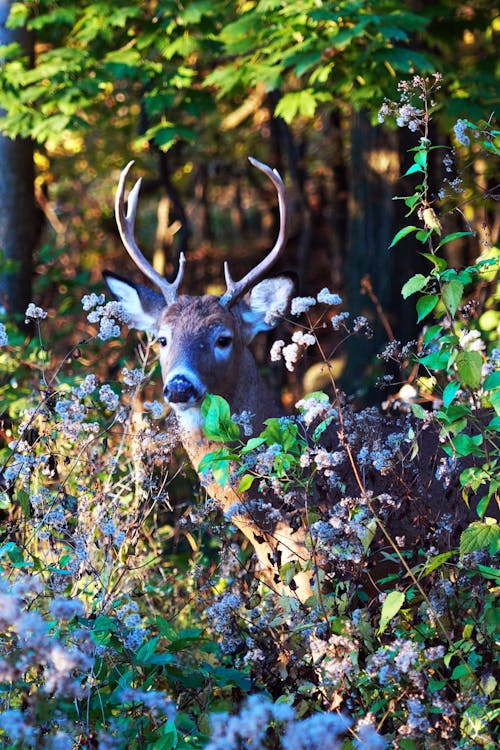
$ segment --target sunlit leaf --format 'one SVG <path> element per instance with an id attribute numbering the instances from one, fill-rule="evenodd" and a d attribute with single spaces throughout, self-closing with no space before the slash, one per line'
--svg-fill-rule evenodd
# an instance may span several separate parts
<path id="1" fill-rule="evenodd" d="M 387 594 L 382 606 L 378 632 L 382 633 L 386 628 L 391 619 L 399 612 L 405 601 L 405 596 L 403 592 L 399 591 L 392 591 Z"/>

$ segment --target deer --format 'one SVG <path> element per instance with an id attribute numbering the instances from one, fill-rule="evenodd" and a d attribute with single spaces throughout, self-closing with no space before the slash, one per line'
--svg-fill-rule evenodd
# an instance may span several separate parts
<path id="1" fill-rule="evenodd" d="M 253 434 L 257 434 L 262 428 L 265 420 L 281 413 L 259 371 L 257 364 L 249 347 L 256 334 L 274 329 L 288 308 L 294 285 L 287 275 L 265 278 L 283 252 L 287 238 L 287 202 L 283 180 L 276 170 L 250 156 L 250 163 L 267 176 L 276 189 L 279 209 L 279 230 L 275 244 L 263 259 L 238 282 L 232 278 L 227 260 L 224 265 L 226 291 L 219 297 L 211 295 L 193 296 L 179 294 L 186 261 L 184 254 L 180 253 L 178 271 L 173 281 L 169 281 L 157 272 L 139 248 L 135 238 L 135 223 L 141 179 L 131 189 L 125 206 L 125 185 L 133 160 L 121 171 L 115 198 L 115 215 L 120 236 L 125 248 L 137 267 L 160 291 L 131 281 L 109 271 L 103 271 L 104 280 L 113 295 L 122 305 L 129 318 L 128 327 L 153 333 L 158 343 L 164 398 L 175 416 L 182 445 L 195 470 L 206 455 L 218 447 L 204 435 L 201 405 L 206 394 L 220 395 L 229 403 L 232 413 L 251 413 Z M 303 530 L 295 530 L 285 521 L 270 524 L 266 518 L 239 512 L 231 515 L 231 521 L 251 543 L 257 558 L 258 577 L 279 594 L 291 594 L 303 603 L 313 594 L 310 572 L 298 572 L 290 586 L 284 584 L 279 577 L 279 567 L 292 560 L 304 563 L 310 558 Z M 244 498 L 231 487 L 222 487 L 213 480 L 205 484 L 208 494 L 225 514 L 235 507 L 244 508 Z"/>
<path id="2" fill-rule="evenodd" d="M 125 182 L 133 163 L 129 163 L 120 174 L 115 202 L 116 221 L 123 244 L 137 267 L 160 291 L 126 279 L 109 271 L 104 272 L 105 283 L 129 316 L 129 327 L 153 333 L 158 343 L 164 398 L 177 420 L 181 444 L 196 471 L 205 456 L 219 447 L 204 434 L 201 405 L 206 394 L 220 395 L 229 403 L 232 414 L 251 413 L 253 435 L 258 435 L 267 419 L 282 415 L 259 371 L 249 345 L 258 333 L 273 330 L 287 312 L 294 284 L 288 275 L 266 277 L 285 249 L 287 237 L 287 204 L 284 183 L 277 171 L 251 157 L 249 162 L 268 177 L 277 192 L 279 211 L 279 231 L 274 245 L 264 258 L 238 282 L 232 278 L 227 261 L 224 265 L 226 291 L 219 297 L 212 295 L 194 296 L 179 294 L 186 260 L 180 253 L 178 272 L 171 282 L 156 271 L 137 246 L 134 229 L 141 179 L 132 187 L 125 207 Z M 456 546 L 459 532 L 474 517 L 463 501 L 458 480 L 459 464 L 448 476 L 444 485 L 439 478 L 440 466 L 446 458 L 439 450 L 438 429 L 424 425 L 423 429 L 410 417 L 388 419 L 370 409 L 360 413 L 341 408 L 336 400 L 339 416 L 321 436 L 321 447 L 328 451 L 344 452 L 344 460 L 336 469 L 338 480 L 335 488 L 319 473 L 315 474 L 314 491 L 328 518 L 336 518 L 335 528 L 342 528 L 341 518 L 348 518 L 350 501 L 358 496 L 378 523 L 381 517 L 386 530 L 378 535 L 378 548 L 370 545 L 372 571 L 385 555 L 387 537 L 406 539 L 408 549 L 418 549 L 419 544 L 435 544 L 434 532 L 444 547 Z M 314 595 L 321 595 L 316 550 L 305 524 L 297 524 L 290 514 L 276 515 L 254 510 L 248 493 L 239 493 L 230 485 L 222 487 L 215 481 L 201 478 L 209 496 L 248 540 L 256 553 L 256 577 L 278 594 L 295 597 L 301 607 Z M 391 469 L 380 471 L 374 463 L 356 467 L 354 458 L 382 448 L 383 455 L 393 452 L 398 457 Z M 280 567 L 290 562 L 297 573 L 285 584 L 280 575 Z M 363 575 L 362 565 L 355 566 L 347 574 Z M 342 560 L 333 573 L 342 573 Z"/>

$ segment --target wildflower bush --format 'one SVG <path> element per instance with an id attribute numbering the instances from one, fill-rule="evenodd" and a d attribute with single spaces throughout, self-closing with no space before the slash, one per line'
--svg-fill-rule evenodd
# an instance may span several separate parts
<path id="1" fill-rule="evenodd" d="M 451 243 L 475 232 L 470 228 L 447 230 L 457 183 L 452 171 L 479 149 L 492 161 L 498 157 L 499 134 L 490 123 L 457 122 L 457 149 L 437 147 L 428 132 L 440 77 L 402 83 L 399 102 L 384 102 L 379 117 L 410 128 L 417 139 L 407 177 L 418 181 L 404 201 L 409 222 L 395 234 L 390 253 L 403 237 L 413 237 L 430 270 L 405 281 L 402 296 L 417 295 L 418 341 L 404 344 L 391 339 L 380 359 L 396 363 L 402 377 L 394 397 L 386 401 L 387 417 L 375 408 L 356 412 L 332 378 L 329 393 L 313 392 L 298 402 L 295 416 L 269 419 L 260 435 L 247 435 L 247 414 L 234 415 L 221 396 L 208 395 L 203 405 L 206 435 L 221 445 L 195 469 L 235 488 L 246 511 L 275 522 L 286 517 L 293 529 L 305 529 L 309 559 L 276 563 L 277 577 L 290 588 L 290 596 L 279 596 L 258 580 L 252 555 L 231 526 L 232 509 L 223 520 L 192 480 L 192 472 L 177 451 L 176 426 L 153 395 L 157 374 L 154 340 L 146 336 L 132 357 L 119 353 L 111 378 L 102 366 L 102 354 L 128 320 L 119 305 L 93 293 L 81 300 L 90 333 L 59 362 L 50 351 L 43 331 L 50 322 L 41 308 L 30 304 L 25 317 L 34 334 L 29 342 L 7 319 L 0 324 L 2 404 L 0 582 L 0 740 L 4 748 L 100 748 L 320 749 L 381 748 L 494 748 L 499 744 L 498 611 L 500 527 L 498 523 L 500 384 L 497 298 L 498 255 L 486 244 L 468 268 L 453 268 L 446 253 Z M 349 317 L 337 295 L 324 288 L 318 295 L 293 299 L 290 314 L 290 340 L 274 342 L 270 357 L 294 371 L 304 352 L 316 346 L 327 370 L 330 353 L 320 344 L 324 324 L 343 336 L 371 333 L 368 320 Z M 314 594 L 304 603 L 293 595 L 295 575 L 308 572 Z M 440 152 L 446 176 L 442 194 L 431 191 L 430 170 Z"/>

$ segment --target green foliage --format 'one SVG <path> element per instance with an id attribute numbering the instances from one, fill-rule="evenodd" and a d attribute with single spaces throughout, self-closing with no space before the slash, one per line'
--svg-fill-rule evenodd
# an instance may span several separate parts
<path id="1" fill-rule="evenodd" d="M 177 747 L 200 748 L 206 743 L 207 712 L 234 694 L 243 694 L 252 687 L 246 670 L 227 665 L 215 641 L 204 632 L 203 615 L 188 603 L 200 582 L 190 572 L 204 559 L 195 536 L 187 532 L 184 543 L 172 545 L 173 526 L 169 512 L 156 507 L 166 502 L 166 488 L 175 484 L 165 462 L 172 450 L 172 441 L 139 398 L 140 388 L 147 388 L 152 368 L 150 342 L 146 345 L 141 369 L 123 369 L 119 382 L 103 383 L 99 376 L 82 369 L 68 355 L 61 364 L 44 345 L 43 328 L 50 323 L 40 308 L 34 321 L 38 333 L 26 348 L 25 336 L 15 327 L 6 324 L 7 338 L 0 349 L 3 371 L 0 458 L 3 481 L 0 496 L 0 589 L 1 611 L 0 745 L 14 749 L 91 747 L 94 743 L 134 750 L 172 750 Z M 79 343 L 80 355 L 92 361 L 93 335 Z M 157 566 L 162 553 L 167 556 L 165 579 Z M 175 705 L 181 693 L 183 706 Z"/>
<path id="2" fill-rule="evenodd" d="M 482 518 L 486 513 L 490 501 L 498 492 L 498 481 L 494 478 L 498 463 L 498 425 L 494 419 L 487 424 L 478 423 L 477 406 L 492 407 L 498 414 L 498 373 L 485 369 L 484 344 L 480 344 L 481 329 L 469 327 L 460 313 L 462 307 L 466 305 L 468 290 L 483 279 L 491 280 L 499 268 L 498 254 L 487 257 L 481 255 L 473 265 L 460 269 L 451 268 L 443 252 L 449 243 L 472 234 L 468 231 L 451 232 L 442 237 L 442 224 L 430 200 L 429 187 L 429 153 L 434 149 L 428 137 L 428 130 L 431 114 L 431 93 L 439 82 L 435 77 L 434 82 L 417 76 L 404 90 L 405 102 L 409 109 L 413 106 L 411 97 L 418 95 L 419 100 L 424 102 L 424 109 L 413 109 L 413 130 L 420 130 L 419 145 L 413 149 L 413 164 L 404 175 L 420 174 L 421 178 L 412 195 L 401 198 L 410 209 L 408 215 L 417 212 L 424 226 L 407 225 L 397 232 L 389 247 L 394 247 L 402 238 L 412 233 L 427 249 L 422 254 L 432 265 L 428 275 L 416 274 L 403 285 L 402 294 L 404 298 L 420 292 L 416 305 L 418 323 L 433 313 L 438 321 L 445 319 L 446 325 L 429 326 L 424 338 L 425 348 L 414 361 L 431 376 L 436 387 L 441 389 L 439 410 L 435 414 L 441 425 L 441 435 L 450 456 L 476 457 L 485 459 L 480 475 L 478 469 L 466 470 L 460 475 L 465 496 L 473 485 L 476 490 L 484 483 L 486 492 L 478 503 L 478 515 Z M 499 156 L 498 133 L 490 124 L 474 125 L 471 130 L 484 132 L 484 142 L 489 144 L 488 152 Z M 426 419 L 427 412 L 414 404 L 415 416 Z M 457 137 L 467 145 L 471 142 L 459 127 Z M 468 121 L 460 121 L 462 128 L 472 126 Z M 461 549 L 469 549 L 469 542 L 463 540 Z M 466 540 L 473 536 L 469 529 Z"/>
<path id="3" fill-rule="evenodd" d="M 129 128 L 141 107 L 145 129 L 136 143 L 139 148 L 149 142 L 166 151 L 180 139 L 195 144 L 208 126 L 217 128 L 229 109 L 234 112 L 253 91 L 280 92 L 274 113 L 290 123 L 298 118 L 310 119 L 333 102 L 349 102 L 357 108 L 376 105 L 389 91 L 398 76 L 409 76 L 414 70 L 431 71 L 436 48 L 440 48 L 440 64 L 450 82 L 448 104 L 452 117 L 466 96 L 474 103 L 488 101 L 495 86 L 494 10 L 486 11 L 482 4 L 474 1 L 467 27 L 475 42 L 467 45 L 467 57 L 459 53 L 463 35 L 462 20 L 453 3 L 426 6 L 417 13 L 391 0 L 371 0 L 363 3 L 344 0 L 332 8 L 315 0 L 265 3 L 188 2 L 181 8 L 173 1 L 145 6 L 136 0 L 120 8 L 110 0 L 59 4 L 44 0 L 40 2 L 13 3 L 9 20 L 10 28 L 25 26 L 36 36 L 36 65 L 21 57 L 15 44 L 2 51 L 7 61 L 0 75 L 0 90 L 6 114 L 2 119 L 2 129 L 11 136 L 31 136 L 40 143 L 64 141 L 66 131 L 94 130 L 111 117 L 118 130 Z M 422 170 L 425 165 L 415 162 L 409 174 Z M 474 77 L 472 72 L 474 55 L 480 69 Z M 485 148 L 492 150 L 491 139 L 484 138 Z"/>
<path id="4" fill-rule="evenodd" d="M 418 183 L 403 200 L 413 223 L 396 233 L 391 249 L 404 237 L 413 238 L 430 268 L 405 282 L 403 297 L 417 296 L 417 319 L 430 324 L 422 331 L 422 347 L 408 364 L 419 368 L 418 389 L 433 400 L 441 439 L 449 457 L 465 459 L 460 479 L 465 502 L 475 501 L 478 518 L 461 535 L 459 548 L 436 553 L 432 543 L 409 550 L 389 534 L 375 497 L 364 491 L 363 476 L 376 470 L 383 481 L 395 465 L 378 464 L 380 451 L 365 464 L 354 445 L 353 424 L 338 423 L 346 407 L 341 397 L 315 393 L 301 402 L 299 417 L 267 420 L 260 434 L 246 439 L 221 396 L 207 395 L 202 408 L 205 436 L 216 445 L 198 468 L 219 483 L 258 502 L 277 496 L 280 511 L 291 507 L 294 532 L 304 534 L 312 559 L 276 562 L 276 577 L 291 588 L 298 573 L 314 577 L 314 594 L 305 605 L 292 596 L 279 597 L 254 577 L 248 549 L 224 526 L 221 556 L 212 506 L 204 509 L 172 446 L 172 430 L 160 428 L 148 404 L 156 367 L 149 338 L 140 342 L 140 379 L 127 369 L 122 347 L 109 345 L 109 372 L 100 348 L 91 372 L 96 339 L 87 329 L 81 342 L 73 330 L 82 325 L 69 301 L 85 278 L 63 279 L 58 322 L 36 318 L 31 341 L 6 319 L 8 342 L 0 349 L 2 413 L 0 459 L 2 464 L 0 568 L 1 625 L 0 741 L 11 749 L 114 747 L 138 749 L 203 748 L 209 741 L 211 713 L 226 712 L 214 726 L 232 722 L 234 742 L 274 750 L 285 745 L 286 730 L 303 739 L 323 722 L 323 747 L 332 742 L 327 723 L 348 712 L 349 732 L 337 730 L 339 748 L 380 746 L 381 740 L 406 748 L 430 748 L 441 742 L 490 750 L 498 745 L 498 568 L 499 526 L 490 515 L 499 489 L 500 378 L 494 363 L 498 314 L 493 304 L 478 320 L 463 313 L 473 288 L 487 282 L 493 302 L 497 259 L 487 253 L 465 269 L 450 266 L 449 244 L 471 233 L 450 231 L 428 184 L 433 147 L 424 131 L 406 175 Z M 27 22 L 39 39 L 36 67 L 30 72 L 11 47 L 0 80 L 7 132 L 63 141 L 69 129 L 97 128 L 111 117 L 116 136 L 135 121 L 140 104 L 149 121 L 136 147 L 151 141 L 165 151 L 180 139 L 196 144 L 228 108 L 234 111 L 252 88 L 281 89 L 276 111 L 285 119 L 312 118 L 341 95 L 360 106 L 378 97 L 396 71 L 410 72 L 416 62 L 429 67 L 430 53 L 409 50 L 409 38 L 441 43 L 449 29 L 439 27 L 438 19 L 455 20 L 456 4 L 426 7 L 418 16 L 389 2 L 322 4 L 311 2 L 212 3 L 203 1 L 154 5 L 15 3 L 10 22 L 17 25 Z M 336 456 L 322 450 L 321 439 L 332 425 L 349 460 L 350 475 L 334 478 Z M 490 124 L 466 122 L 489 159 L 498 155 L 498 133 Z M 60 359 L 45 347 L 44 325 L 52 325 L 57 346 L 71 333 L 71 350 Z M 411 467 L 418 442 L 387 443 Z M 39 281 L 41 295 L 58 280 L 50 268 Z M 383 574 L 370 567 L 382 537 Z M 452 79 L 450 108 L 467 96 Z M 418 419 L 433 419 L 421 401 L 411 406 Z M 45 269 L 56 252 L 49 246 L 40 252 Z M 257 721 L 253 721 L 247 694 L 257 695 Z M 474 92 L 492 80 L 481 70 Z M 318 498 L 321 479 L 331 506 Z M 488 12 L 473 22 L 488 29 Z M 262 737 L 250 734 L 264 722 Z M 295 511 L 297 494 L 306 501 Z M 60 614 L 72 604 L 72 616 Z"/>
<path id="5" fill-rule="evenodd" d="M 381 611 L 379 628 L 378 633 L 383 633 L 390 621 L 395 617 L 405 602 L 405 596 L 403 592 L 399 591 L 390 591 L 384 600 Z"/>

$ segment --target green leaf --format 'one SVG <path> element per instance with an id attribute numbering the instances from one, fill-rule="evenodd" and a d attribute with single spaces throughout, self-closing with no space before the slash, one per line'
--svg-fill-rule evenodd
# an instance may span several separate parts
<path id="1" fill-rule="evenodd" d="M 21 508 L 23 514 L 25 518 L 28 518 L 30 514 L 30 497 L 28 493 L 23 490 L 19 490 L 17 494 L 16 498 Z"/>
<path id="2" fill-rule="evenodd" d="M 423 338 L 424 344 L 428 345 L 432 340 L 439 338 L 442 332 L 443 328 L 440 324 L 436 324 L 431 326 L 426 327 Z"/>
<path id="3" fill-rule="evenodd" d="M 464 456 L 475 455 L 479 456 L 482 455 L 478 446 L 482 443 L 482 435 L 471 437 L 465 434 L 461 433 L 455 436 L 451 441 L 452 446 L 459 455 Z"/>
<path id="4" fill-rule="evenodd" d="M 231 418 L 230 406 L 225 399 L 217 395 L 207 394 L 204 399 L 201 406 L 201 413 L 204 419 L 203 432 L 208 439 L 220 442 L 233 441 L 238 439 L 240 435 L 240 431 L 238 426 Z"/>
<path id="5" fill-rule="evenodd" d="M 449 551 L 434 556 L 424 565 L 420 574 L 419 579 L 423 576 L 428 575 L 435 570 L 442 566 L 453 554 L 453 552 Z"/>
<path id="6" fill-rule="evenodd" d="M 387 594 L 382 606 L 379 626 L 378 631 L 379 634 L 383 632 L 392 618 L 397 614 L 403 605 L 405 600 L 405 596 L 403 592 L 397 591 L 392 591 Z"/>
<path id="7" fill-rule="evenodd" d="M 445 408 L 448 408 L 454 399 L 456 394 L 460 389 L 460 383 L 456 381 L 452 381 L 447 384 L 443 392 L 443 403 Z"/>
<path id="8" fill-rule="evenodd" d="M 478 570 L 484 577 L 488 579 L 493 580 L 500 586 L 500 570 L 495 568 L 491 568 L 491 567 L 480 564 L 477 565 Z"/>
<path id="9" fill-rule="evenodd" d="M 425 287 L 429 279 L 425 276 L 421 274 L 416 274 L 407 281 L 402 288 L 401 293 L 404 299 Z"/>
<path id="10" fill-rule="evenodd" d="M 283 118 L 287 123 L 291 123 L 296 116 L 313 117 L 317 107 L 318 101 L 318 97 L 314 95 L 313 89 L 308 88 L 300 91 L 286 93 L 280 100 L 275 109 L 275 114 Z"/>
<path id="11" fill-rule="evenodd" d="M 479 467 L 468 467 L 462 471 L 459 478 L 461 486 L 464 487 L 470 486 L 475 493 L 480 486 L 487 483 L 489 477 L 488 473 Z"/>
<path id="12" fill-rule="evenodd" d="M 447 267 L 447 263 L 445 259 L 435 255 L 431 253 L 420 253 L 422 257 L 423 257 L 430 261 L 434 265 L 435 269 L 440 273 L 444 271 Z"/>
<path id="13" fill-rule="evenodd" d="M 406 226 L 397 232 L 389 246 L 389 250 L 391 248 L 407 235 L 413 232 L 417 232 L 419 227 L 411 226 Z"/>
<path id="14" fill-rule="evenodd" d="M 200 462 L 197 469 L 198 474 L 210 469 L 216 482 L 222 486 L 228 484 L 231 462 L 238 459 L 237 455 L 229 452 L 224 448 L 220 448 L 205 455 Z"/>
<path id="15" fill-rule="evenodd" d="M 426 231 L 422 229 L 420 229 L 416 234 L 416 239 L 423 244 L 426 244 L 428 240 L 431 236 L 433 231 L 434 230 L 430 229 Z"/>
<path id="16" fill-rule="evenodd" d="M 245 474 L 240 481 L 239 485 L 238 486 L 238 492 L 244 492 L 248 490 L 251 486 L 253 482 L 256 478 L 255 476 L 249 474 Z"/>
<path id="17" fill-rule="evenodd" d="M 462 297 L 464 286 L 460 280 L 455 279 L 443 284 L 442 291 L 443 299 L 451 315 L 454 316 Z"/>
<path id="18" fill-rule="evenodd" d="M 424 295 L 417 301 L 416 305 L 417 315 L 418 315 L 417 322 L 419 322 L 425 318 L 436 306 L 439 300 L 439 296 L 436 294 L 427 294 L 429 295 Z"/>
<path id="19" fill-rule="evenodd" d="M 408 176 L 412 174 L 425 171 L 419 164 L 415 163 L 413 163 L 402 176 Z"/>
<path id="20" fill-rule="evenodd" d="M 488 399 L 490 404 L 494 409 L 497 415 L 500 416 L 500 390 L 498 390 L 488 395 Z"/>
<path id="21" fill-rule="evenodd" d="M 488 494 L 481 498 L 476 507 L 476 513 L 479 518 L 483 519 L 489 506 L 494 489 L 490 487 L 490 491 Z"/>
<path id="22" fill-rule="evenodd" d="M 412 403 L 411 406 L 412 413 L 419 419 L 426 419 L 429 413 L 419 404 L 417 403 Z"/>
<path id="23" fill-rule="evenodd" d="M 7 542 L 0 547 L 0 559 L 5 552 L 11 561 L 14 565 L 18 565 L 24 561 L 23 555 L 19 547 L 13 542 Z"/>
<path id="24" fill-rule="evenodd" d="M 405 198 L 404 203 L 410 210 L 406 216 L 409 216 L 413 211 L 413 209 L 418 202 L 419 202 L 421 198 L 421 194 L 418 192 L 414 194 Z"/>
<path id="25" fill-rule="evenodd" d="M 456 364 L 459 378 L 461 385 L 473 389 L 477 389 L 481 382 L 483 358 L 481 354 L 477 351 L 472 351 L 466 350 L 458 353 L 456 360 Z"/>
<path id="26" fill-rule="evenodd" d="M 471 672 L 471 667 L 466 664 L 460 663 L 453 669 L 451 677 L 453 679 L 460 679 L 461 677 L 470 676 Z"/>
<path id="27" fill-rule="evenodd" d="M 427 161 L 428 153 L 426 149 L 422 149 L 418 151 L 417 151 L 414 156 L 414 162 L 423 168 L 427 167 Z"/>
<path id="28" fill-rule="evenodd" d="M 449 355 L 448 351 L 436 351 L 438 352 L 433 352 L 420 358 L 418 361 L 430 369 L 439 371 L 446 370 L 448 365 Z"/>
<path id="29" fill-rule="evenodd" d="M 437 245 L 436 250 L 440 249 L 444 245 L 452 241 L 461 237 L 474 235 L 469 231 L 463 231 L 461 232 L 455 232 L 445 236 L 444 238 L 440 240 L 439 244 Z"/>
<path id="30" fill-rule="evenodd" d="M 240 450 L 241 455 L 244 455 L 254 450 L 261 445 L 267 441 L 264 437 L 255 437 L 249 439 L 244 447 Z"/>
<path id="31" fill-rule="evenodd" d="M 460 543 L 460 555 L 468 554 L 488 547 L 490 554 L 495 554 L 500 548 L 500 525 L 492 519 L 490 521 L 477 521 L 470 524 L 464 531 L 461 536 Z"/>
<path id="32" fill-rule="evenodd" d="M 487 376 L 484 382 L 483 387 L 484 390 L 492 390 L 500 387 L 500 370 L 494 372 Z"/>

